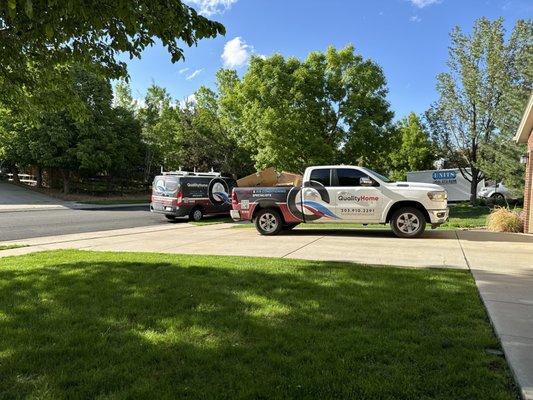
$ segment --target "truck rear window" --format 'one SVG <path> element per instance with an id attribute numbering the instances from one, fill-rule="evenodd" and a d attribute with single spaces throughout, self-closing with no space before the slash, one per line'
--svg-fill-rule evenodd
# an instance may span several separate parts
<path id="1" fill-rule="evenodd" d="M 315 181 L 320 183 L 324 186 L 331 186 L 331 169 L 315 169 L 311 171 L 310 180 Z"/>

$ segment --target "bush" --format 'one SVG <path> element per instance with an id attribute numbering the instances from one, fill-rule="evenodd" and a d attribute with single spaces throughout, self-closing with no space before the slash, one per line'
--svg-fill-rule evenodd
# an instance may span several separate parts
<path id="1" fill-rule="evenodd" d="M 523 232 L 523 221 L 520 216 L 519 212 L 505 208 L 495 208 L 487 218 L 487 228 L 489 231 L 500 232 Z"/>

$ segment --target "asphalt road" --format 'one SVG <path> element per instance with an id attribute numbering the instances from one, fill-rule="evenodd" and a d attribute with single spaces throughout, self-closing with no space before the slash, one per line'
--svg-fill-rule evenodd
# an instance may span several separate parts
<path id="1" fill-rule="evenodd" d="M 35 237 L 87 232 L 155 225 L 168 223 L 163 215 L 149 213 L 147 206 L 132 208 L 88 210 L 57 209 L 44 211 L 0 212 L 0 241 L 15 240 Z"/>

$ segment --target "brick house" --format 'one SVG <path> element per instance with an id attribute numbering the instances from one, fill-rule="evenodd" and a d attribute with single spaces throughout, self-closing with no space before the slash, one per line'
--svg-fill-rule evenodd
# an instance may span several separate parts
<path id="1" fill-rule="evenodd" d="M 525 221 L 524 232 L 527 233 L 533 233 L 533 133 L 533 93 L 532 93 L 518 129 L 515 138 L 515 142 L 527 144 L 526 168 L 525 181 L 524 204 Z"/>

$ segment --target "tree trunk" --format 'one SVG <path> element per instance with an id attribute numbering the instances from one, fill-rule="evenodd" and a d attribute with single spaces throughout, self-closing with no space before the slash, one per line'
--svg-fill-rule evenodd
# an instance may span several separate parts
<path id="1" fill-rule="evenodd" d="M 43 170 L 41 166 L 38 166 L 37 168 L 36 185 L 37 188 L 42 188 L 43 186 Z"/>
<path id="2" fill-rule="evenodd" d="M 470 205 L 475 206 L 477 202 L 477 190 L 478 184 L 480 180 L 480 171 L 476 168 L 472 167 L 471 169 L 472 175 L 471 173 L 470 190 Z"/>
<path id="3" fill-rule="evenodd" d="M 63 180 L 63 193 L 65 194 L 69 194 L 70 173 L 70 171 L 62 170 L 61 170 L 61 172 Z"/>
<path id="4" fill-rule="evenodd" d="M 145 163 L 145 169 L 144 182 L 147 183 L 148 183 L 151 171 L 151 151 L 152 150 L 148 149 L 146 154 Z"/>
<path id="5" fill-rule="evenodd" d="M 13 175 L 12 178 L 14 183 L 20 184 L 19 170 L 17 166 L 13 166 L 11 169 Z"/>

